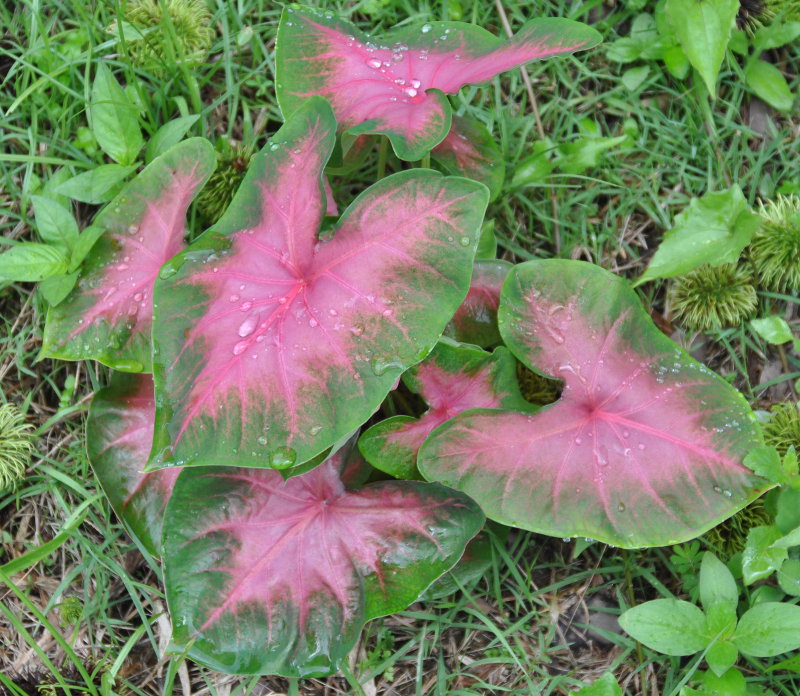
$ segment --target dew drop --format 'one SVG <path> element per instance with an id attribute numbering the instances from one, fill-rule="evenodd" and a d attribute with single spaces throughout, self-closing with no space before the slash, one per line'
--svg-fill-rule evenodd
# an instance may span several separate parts
<path id="1" fill-rule="evenodd" d="M 395 62 L 400 62 L 403 60 L 403 56 L 404 57 L 402 52 L 396 52 L 392 54 L 392 60 Z"/>
<path id="2" fill-rule="evenodd" d="M 317 327 L 318 326 L 318 322 L 316 319 L 312 318 L 309 321 L 309 326 L 313 328 Z"/>
<path id="3" fill-rule="evenodd" d="M 259 444 L 264 445 L 268 444 L 267 443 L 267 438 L 264 436 L 260 436 L 257 440 Z"/>
<path id="4" fill-rule="evenodd" d="M 412 87 L 410 87 L 404 90 L 404 91 L 407 96 L 411 98 L 417 96 L 417 90 Z"/>
<path id="5" fill-rule="evenodd" d="M 358 325 L 353 326 L 349 329 L 351 333 L 356 336 L 360 336 L 362 335 L 364 330 L 362 326 Z"/>
<path id="6" fill-rule="evenodd" d="M 381 60 L 379 60 L 374 58 L 369 60 L 365 62 L 367 66 L 372 69 L 376 69 L 380 68 L 382 64 Z"/>
<path id="7" fill-rule="evenodd" d="M 248 346 L 248 341 L 241 341 L 236 343 L 233 349 L 233 355 L 238 356 L 246 350 Z"/>
<path id="8" fill-rule="evenodd" d="M 624 512 L 626 508 L 625 504 L 621 502 L 620 502 L 617 507 L 617 510 L 620 512 Z"/>
<path id="9" fill-rule="evenodd" d="M 232 303 L 239 301 L 240 297 L 240 296 L 236 294 L 232 294 L 229 298 L 229 301 Z"/>
<path id="10" fill-rule="evenodd" d="M 330 309 L 329 310 L 329 315 L 333 317 L 337 316 L 338 314 L 336 310 L 332 308 Z"/>
<path id="11" fill-rule="evenodd" d="M 295 464 L 297 456 L 294 449 L 287 447 L 278 447 L 270 453 L 269 459 L 271 467 L 280 469 L 289 467 Z"/>
<path id="12" fill-rule="evenodd" d="M 388 317 L 392 316 L 393 312 L 391 309 L 384 309 L 382 313 L 383 316 L 388 318 Z"/>
<path id="13" fill-rule="evenodd" d="M 717 493 L 722 493 L 722 489 L 720 486 L 716 485 L 713 486 L 713 491 Z"/>
<path id="14" fill-rule="evenodd" d="M 286 303 L 287 302 L 287 298 L 285 296 L 278 298 L 278 303 L 282 305 Z"/>
<path id="15" fill-rule="evenodd" d="M 644 451 L 646 447 L 643 443 L 639 443 L 638 448 L 638 449 Z"/>
<path id="16" fill-rule="evenodd" d="M 136 302 L 140 302 L 144 299 L 143 293 L 139 292 L 139 293 L 134 294 L 133 298 Z"/>
<path id="17" fill-rule="evenodd" d="M 402 369 L 403 365 L 399 362 L 392 360 L 376 359 L 372 361 L 371 367 L 373 372 L 376 376 L 381 376 L 392 369 Z"/>
<path id="18" fill-rule="evenodd" d="M 251 315 L 244 320 L 239 327 L 238 331 L 238 335 L 243 338 L 248 336 L 253 333 L 256 327 L 258 320 L 257 316 Z"/>
<path id="19" fill-rule="evenodd" d="M 309 429 L 309 434 L 313 436 L 317 435 L 322 430 L 322 426 L 318 425 L 316 425 Z"/>
<path id="20" fill-rule="evenodd" d="M 465 236 L 464 236 L 460 238 L 459 242 L 463 247 L 469 246 L 471 241 L 469 237 Z"/>
<path id="21" fill-rule="evenodd" d="M 127 264 L 123 263 L 116 265 L 116 270 L 121 271 L 127 270 L 129 267 Z"/>
<path id="22" fill-rule="evenodd" d="M 426 33 L 430 32 L 432 28 L 431 25 L 426 23 L 421 27 L 421 31 L 423 34 Z"/>
<path id="23" fill-rule="evenodd" d="M 240 307 L 240 311 L 244 312 L 248 311 L 252 308 L 253 304 L 251 301 L 245 301 Z"/>
<path id="24" fill-rule="evenodd" d="M 411 86 L 412 87 L 416 89 L 419 89 L 421 85 L 421 81 L 417 79 L 413 79 L 409 81 Z"/>
<path id="25" fill-rule="evenodd" d="M 576 445 L 580 445 L 582 441 L 581 438 L 577 437 L 576 437 L 574 441 L 574 442 Z"/>

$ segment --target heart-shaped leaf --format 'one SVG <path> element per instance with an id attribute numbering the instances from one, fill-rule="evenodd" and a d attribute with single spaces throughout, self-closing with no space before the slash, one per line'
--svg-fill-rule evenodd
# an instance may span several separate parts
<path id="1" fill-rule="evenodd" d="M 115 512 L 131 535 L 140 541 L 151 555 L 160 555 L 161 533 L 165 507 L 181 468 L 176 467 L 147 474 L 142 473 L 150 452 L 153 434 L 155 407 L 152 378 L 148 375 L 116 373 L 108 387 L 98 392 L 94 397 L 87 423 L 87 449 L 93 469 Z"/>
<path id="2" fill-rule="evenodd" d="M 94 358 L 116 369 L 134 372 L 151 371 L 152 288 L 161 265 L 184 247 L 185 213 L 196 193 L 217 166 L 213 147 L 205 139 L 195 138 L 180 143 L 152 162 L 110 203 L 95 218 L 92 226 L 105 231 L 87 255 L 77 287 L 63 302 L 49 311 L 43 339 L 42 355 L 71 360 Z"/>
<path id="3" fill-rule="evenodd" d="M 513 264 L 506 261 L 481 259 L 475 262 L 470 288 L 464 301 L 456 311 L 446 333 L 461 342 L 474 344 L 486 348 L 497 344 L 501 341 L 497 321 L 497 314 L 502 286 Z"/>
<path id="4" fill-rule="evenodd" d="M 220 671 L 251 674 L 267 673 L 291 676 L 319 676 L 334 671 L 352 648 L 365 621 L 403 609 L 462 556 L 467 541 L 480 530 L 484 516 L 469 498 L 439 485 L 414 482 L 380 482 L 358 490 L 346 490 L 339 477 L 342 451 L 309 473 L 283 481 L 278 471 L 221 467 L 185 469 L 175 487 L 167 512 L 165 539 L 165 577 L 176 642 L 184 644 L 192 640 L 194 657 Z"/>
<path id="5" fill-rule="evenodd" d="M 505 162 L 503 154 L 493 137 L 484 124 L 476 120 L 453 115 L 451 128 L 445 139 L 431 151 L 431 157 L 449 173 L 464 176 L 481 182 L 489 188 L 491 201 L 500 194 L 505 175 Z"/>
<path id="6" fill-rule="evenodd" d="M 418 160 L 444 139 L 450 128 L 452 111 L 445 94 L 455 94 L 463 85 L 485 82 L 500 73 L 533 60 L 589 48 L 600 42 L 601 37 L 596 31 L 581 23 L 561 18 L 540 18 L 528 21 L 512 39 L 504 42 L 477 25 L 454 22 L 437 22 L 400 29 L 380 39 L 372 39 L 354 26 L 329 12 L 291 5 L 283 11 L 276 44 L 277 96 L 283 115 L 288 116 L 310 95 L 323 95 L 332 103 L 341 130 L 353 133 L 376 133 L 388 136 L 398 157 L 407 160 Z"/>
<path id="7" fill-rule="evenodd" d="M 441 341 L 425 361 L 407 371 L 402 379 L 412 391 L 421 395 L 430 408 L 420 419 L 396 415 L 373 426 L 360 437 L 359 447 L 368 461 L 377 468 L 401 479 L 419 478 L 416 467 L 417 453 L 423 442 L 434 429 L 457 414 L 472 408 L 524 408 L 526 403 L 520 393 L 516 378 L 516 361 L 509 351 L 501 347 L 491 354 L 474 347 Z"/>
<path id="8" fill-rule="evenodd" d="M 158 405 L 154 451 L 159 461 L 287 468 L 315 457 L 367 420 L 406 369 L 426 356 L 466 293 L 487 193 L 483 185 L 461 178 L 447 178 L 428 170 L 406 171 L 383 180 L 362 194 L 343 214 L 330 239 L 318 238 L 325 203 L 320 176 L 335 139 L 336 123 L 329 105 L 318 97 L 296 112 L 254 160 L 234 201 L 221 221 L 166 267 L 156 287 L 155 378 Z"/>
<path id="9" fill-rule="evenodd" d="M 552 260 L 527 262 L 512 269 L 502 291 L 498 322 L 506 344 L 530 369 L 565 381 L 561 400 L 535 414 L 500 411 L 463 413 L 437 429 L 422 447 L 417 465 L 427 479 L 444 482 L 473 496 L 491 519 L 558 537 L 586 536 L 624 547 L 666 545 L 693 538 L 740 509 L 770 486 L 742 465 L 746 454 L 762 440 L 748 403 L 735 389 L 695 360 L 657 330 L 626 281 L 586 262 Z"/>

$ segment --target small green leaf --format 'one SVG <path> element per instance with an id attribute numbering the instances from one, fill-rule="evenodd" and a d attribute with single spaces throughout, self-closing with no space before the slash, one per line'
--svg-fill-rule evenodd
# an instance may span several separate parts
<path id="1" fill-rule="evenodd" d="M 758 335 L 769 343 L 775 345 L 779 345 L 791 341 L 793 337 L 791 329 L 786 321 L 777 315 L 773 315 L 768 317 L 760 319 L 755 319 L 750 322 L 751 327 Z"/>
<path id="2" fill-rule="evenodd" d="M 495 233 L 495 225 L 494 220 L 486 220 L 481 227 L 480 235 L 476 252 L 476 259 L 495 259 L 497 252 L 497 241 Z"/>
<path id="3" fill-rule="evenodd" d="M 656 278 L 664 278 L 684 274 L 704 264 L 716 266 L 737 261 L 741 252 L 748 243 L 760 224 L 760 217 L 750 211 L 740 187 L 735 185 L 729 189 L 707 194 L 700 198 L 693 198 L 686 209 L 676 217 L 674 226 L 665 235 L 647 269 L 637 282 L 637 284 Z"/>
<path id="4" fill-rule="evenodd" d="M 39 289 L 42 295 L 49 305 L 56 306 L 68 296 L 76 282 L 78 277 L 78 273 L 73 273 L 69 274 L 62 274 L 45 278 L 39 285 Z"/>
<path id="5" fill-rule="evenodd" d="M 668 71 L 676 78 L 680 80 L 685 79 L 689 72 L 691 66 L 687 57 L 682 48 L 678 45 L 674 45 L 665 48 L 662 52 L 662 59 Z"/>
<path id="6" fill-rule="evenodd" d="M 747 690 L 747 686 L 743 674 L 737 669 L 731 668 L 721 676 L 718 676 L 712 672 L 696 673 L 702 689 L 699 693 L 703 696 L 745 696 Z"/>
<path id="7" fill-rule="evenodd" d="M 136 108 L 131 104 L 122 88 L 104 63 L 99 63 L 91 95 L 92 102 L 89 111 L 92 130 L 102 150 L 112 159 L 123 165 L 132 165 L 144 144 L 138 121 Z"/>
<path id="8" fill-rule="evenodd" d="M 94 245 L 104 232 L 104 228 L 97 226 L 89 226 L 81 233 L 74 248 L 72 256 L 70 260 L 69 271 L 71 272 L 77 269 Z"/>
<path id="9" fill-rule="evenodd" d="M 624 72 L 621 78 L 622 83 L 628 90 L 632 92 L 639 88 L 650 73 L 650 69 L 647 65 L 630 68 Z"/>
<path id="10" fill-rule="evenodd" d="M 800 560 L 792 558 L 785 561 L 777 572 L 778 583 L 781 589 L 787 594 L 794 596 L 800 596 Z"/>
<path id="11" fill-rule="evenodd" d="M 666 0 L 666 12 L 675 33 L 688 59 L 701 76 L 712 99 L 716 96 L 716 83 L 718 74 L 739 8 L 739 0 Z"/>
<path id="12" fill-rule="evenodd" d="M 788 549 L 796 546 L 800 546 L 800 526 L 781 537 L 771 544 L 771 548 L 777 548 Z"/>
<path id="13" fill-rule="evenodd" d="M 799 526 L 800 526 L 800 491 L 792 488 L 784 488 L 779 491 L 777 498 L 775 520 L 775 525 L 782 535 L 787 534 Z"/>
<path id="14" fill-rule="evenodd" d="M 705 552 L 701 562 L 699 586 L 701 603 L 708 613 L 713 605 L 721 605 L 733 610 L 735 620 L 735 611 L 738 601 L 738 592 L 734 578 L 727 566 L 723 563 L 711 552 Z"/>
<path id="15" fill-rule="evenodd" d="M 755 33 L 753 39 L 753 45 L 757 53 L 768 50 L 780 47 L 791 43 L 800 37 L 800 21 L 777 21 L 761 27 Z"/>
<path id="16" fill-rule="evenodd" d="M 624 143 L 627 139 L 626 135 L 614 137 L 590 137 L 582 138 L 574 142 L 558 146 L 558 156 L 555 162 L 561 171 L 567 174 L 577 175 L 582 173 L 587 169 L 598 166 L 602 156 L 606 151 Z"/>
<path id="17" fill-rule="evenodd" d="M 177 118 L 163 125 L 154 135 L 147 146 L 145 158 L 146 163 L 150 163 L 158 156 L 164 153 L 171 147 L 179 142 L 187 133 L 200 117 L 199 115 L 190 115 Z"/>
<path id="18" fill-rule="evenodd" d="M 136 169 L 136 165 L 124 166 L 117 164 L 99 165 L 93 170 L 78 175 L 65 182 L 58 187 L 57 192 L 75 200 L 90 204 L 98 204 L 107 202 L 114 197 L 125 178 Z"/>
<path id="19" fill-rule="evenodd" d="M 33 196 L 32 199 L 38 235 L 43 241 L 56 247 L 69 255 L 77 240 L 79 232 L 77 224 L 71 213 L 65 208 L 53 200 L 39 196 Z"/>
<path id="20" fill-rule="evenodd" d="M 554 147 L 553 142 L 547 141 L 535 141 L 530 148 L 531 154 L 519 162 L 513 176 L 511 183 L 513 188 L 534 184 L 544 183 L 555 166 L 551 158 Z"/>
<path id="21" fill-rule="evenodd" d="M 628 610 L 620 616 L 619 621 L 621 627 L 635 639 L 652 649 L 665 654 L 677 656 L 691 655 L 704 649 L 709 641 L 706 631 L 706 619 L 702 611 L 696 606 L 686 601 L 674 599 L 661 599 L 648 602 Z"/>
<path id="22" fill-rule="evenodd" d="M 783 536 L 777 527 L 771 525 L 752 527 L 749 532 L 742 558 L 743 577 L 745 584 L 750 584 L 767 577 L 782 564 L 788 555 L 786 549 L 775 548 L 771 545 Z"/>
<path id="23" fill-rule="evenodd" d="M 717 676 L 722 677 L 735 663 L 738 657 L 738 650 L 736 646 L 727 641 L 721 641 L 713 644 L 706 653 L 706 661 L 711 669 Z"/>
<path id="24" fill-rule="evenodd" d="M 784 469 L 781 462 L 780 456 L 774 447 L 764 446 L 758 446 L 749 452 L 743 461 L 744 465 L 760 476 L 772 482 L 781 483 L 785 482 L 786 476 Z"/>
<path id="25" fill-rule="evenodd" d="M 772 64 L 757 58 L 753 58 L 747 64 L 745 70 L 745 84 L 760 98 L 780 112 L 789 112 L 793 106 L 794 97 L 781 71 Z"/>
<path id="26" fill-rule="evenodd" d="M 782 602 L 770 602 L 758 605 L 748 610 L 740 619 L 733 641 L 742 653 L 757 657 L 770 657 L 794 650 L 800 647 L 800 607 Z"/>
<path id="27" fill-rule="evenodd" d="M 622 690 L 619 685 L 613 674 L 609 672 L 604 674 L 593 683 L 580 689 L 579 691 L 573 693 L 571 696 L 622 696 Z"/>
<path id="28" fill-rule="evenodd" d="M 5 280 L 27 282 L 39 282 L 48 277 L 60 274 L 67 270 L 67 258 L 60 250 L 51 245 L 30 242 L 18 244 L 0 255 L 0 280 Z"/>

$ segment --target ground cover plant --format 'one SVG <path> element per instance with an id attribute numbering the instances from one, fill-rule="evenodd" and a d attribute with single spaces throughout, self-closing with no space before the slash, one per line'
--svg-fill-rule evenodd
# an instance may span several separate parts
<path id="1" fill-rule="evenodd" d="M 440 9 L 385 2 L 278 8 L 169 0 L 86 10 L 69 4 L 39 18 L 27 4 L 5 9 L 3 107 L 6 250 L 0 257 L 6 336 L 2 371 L 9 418 L 3 420 L 2 578 L 3 688 L 10 692 L 169 693 L 173 691 L 416 693 L 795 693 L 797 636 L 797 399 L 796 257 L 800 212 L 791 103 L 797 90 L 797 23 L 792 4 L 772 5 L 757 18 L 727 2 L 571 8 L 552 2 L 535 14 L 496 3 L 449 3 Z M 642 12 L 655 16 L 654 58 L 663 60 L 669 72 L 614 67 L 648 22 Z M 701 36 L 675 19 L 698 11 L 710 30 Z"/>

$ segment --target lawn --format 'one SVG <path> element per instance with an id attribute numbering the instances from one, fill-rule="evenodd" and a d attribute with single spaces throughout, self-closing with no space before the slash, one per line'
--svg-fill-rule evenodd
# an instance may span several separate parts
<path id="1" fill-rule="evenodd" d="M 734 615 L 764 602 L 796 604 L 800 571 L 797 544 L 778 551 L 749 530 L 782 528 L 793 514 L 778 495 L 795 493 L 796 470 L 774 491 L 696 539 L 672 546 L 625 550 L 578 535 L 563 539 L 492 523 L 483 532 L 479 575 L 451 574 L 448 590 L 424 595 L 406 609 L 368 622 L 354 648 L 333 677 L 232 676 L 198 665 L 174 645 L 160 565 L 126 532 L 103 493 L 87 456 L 86 421 L 94 394 L 108 385 L 113 370 L 93 360 L 63 360 L 41 356 L 46 315 L 61 285 L 5 280 L 0 270 L 0 694 L 259 696 L 269 694 L 575 694 L 609 672 L 629 696 L 799 696 L 800 651 L 770 656 L 739 655 L 736 667 L 745 680 L 708 678 L 707 647 L 682 656 L 666 655 L 633 639 L 616 621 L 621 612 L 656 598 L 697 602 L 702 552 L 713 551 L 735 576 Z M 676 218 L 709 193 L 742 189 L 742 206 L 769 229 L 770 201 L 784 201 L 773 217 L 795 237 L 788 256 L 769 272 L 755 245 L 741 245 L 727 271 L 688 268 L 634 287 L 656 327 L 741 393 L 764 425 L 767 442 L 782 456 L 800 445 L 800 303 L 796 286 L 768 280 L 800 260 L 800 144 L 800 9 L 795 1 L 742 3 L 735 33 L 722 60 L 715 98 L 678 50 L 665 59 L 655 21 L 665 4 L 646 0 L 504 2 L 487 0 L 347 0 L 313 3 L 374 34 L 435 21 L 465 21 L 505 37 L 535 16 L 568 17 L 600 31 L 604 42 L 591 50 L 527 64 L 450 97 L 454 115 L 479 120 L 494 138 L 506 176 L 487 212 L 501 260 L 568 259 L 587 261 L 634 282 L 641 277 Z M 0 223 L 4 247 L 46 241 L 37 201 L 47 199 L 68 208 L 84 231 L 120 183 L 70 197 L 66 182 L 113 161 L 89 114 L 99 65 L 107 66 L 131 105 L 126 115 L 143 134 L 141 148 L 157 147 L 165 124 L 185 116 L 186 135 L 206 137 L 217 150 L 218 171 L 187 213 L 190 240 L 219 218 L 252 159 L 284 122 L 275 94 L 275 42 L 282 5 L 262 0 L 207 0 L 208 22 L 198 21 L 203 0 L 149 0 L 140 6 L 191 6 L 155 25 L 145 41 L 129 42 L 119 27 L 135 20 L 122 2 L 26 1 L 0 4 Z M 358 166 L 327 172 L 340 211 L 384 175 L 432 165 L 399 159 L 385 141 L 371 144 Z M 555 401 L 561 386 L 515 363 L 521 392 L 531 404 Z M 387 397 L 378 415 L 421 414 L 426 404 L 405 385 Z M 759 26 L 784 27 L 789 40 L 753 46 Z M 753 77 L 755 59 L 769 65 L 767 78 Z M 609 686 L 585 696 L 619 694 Z M 140 166 L 135 152 L 124 177 Z M 753 296 L 726 292 L 737 284 Z"/>

